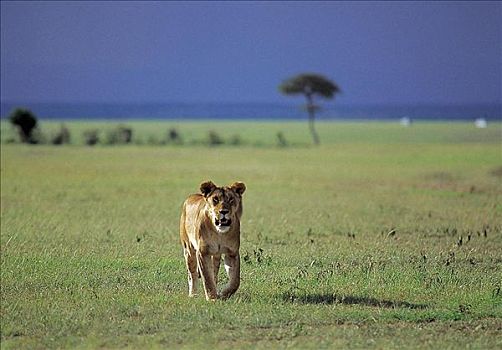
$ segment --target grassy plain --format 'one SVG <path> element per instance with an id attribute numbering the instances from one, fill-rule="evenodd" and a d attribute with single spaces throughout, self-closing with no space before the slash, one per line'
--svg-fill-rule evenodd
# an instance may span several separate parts
<path id="1" fill-rule="evenodd" d="M 502 183 L 501 124 L 494 123 L 481 130 L 465 123 L 418 123 L 407 129 L 391 123 L 318 123 L 322 146 L 311 147 L 305 123 L 210 122 L 127 122 L 135 131 L 135 145 L 83 147 L 80 135 L 88 127 L 109 128 L 115 124 L 67 122 L 75 144 L 62 146 L 1 144 L 1 349 L 36 348 L 304 348 L 467 348 L 494 349 L 502 347 Z M 186 195 L 197 191 L 199 183 L 208 178 L 221 185 L 237 180 L 246 182 L 242 237 L 242 284 L 237 294 L 226 302 L 207 303 L 202 296 L 192 299 L 187 298 L 186 274 L 178 236 L 179 208 Z M 152 134 L 161 139 L 170 126 L 176 126 L 186 141 L 186 146 L 143 145 Z M 239 133 L 242 145 L 209 147 L 199 143 L 211 128 L 227 138 Z M 292 146 L 283 148 L 275 146 L 277 132 L 281 130 Z M 13 133 L 7 124 L 1 123 L 2 142 Z M 58 123 L 42 122 L 43 131 L 57 130 Z"/>

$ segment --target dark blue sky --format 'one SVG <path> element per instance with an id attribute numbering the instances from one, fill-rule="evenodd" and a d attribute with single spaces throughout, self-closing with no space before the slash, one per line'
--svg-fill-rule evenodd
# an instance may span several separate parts
<path id="1" fill-rule="evenodd" d="M 301 72 L 319 72 L 333 79 L 342 87 L 343 94 L 336 98 L 339 104 L 428 104 L 501 103 L 502 27 L 502 7 L 500 2 L 166 2 L 137 3 L 133 2 L 2 2 L 1 8 L 1 101 L 58 102 L 287 102 L 291 101 L 277 92 L 277 86 L 283 79 Z"/>

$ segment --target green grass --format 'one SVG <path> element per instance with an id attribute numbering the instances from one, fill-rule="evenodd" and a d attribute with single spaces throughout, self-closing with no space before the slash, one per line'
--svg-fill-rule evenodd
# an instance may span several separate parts
<path id="1" fill-rule="evenodd" d="M 199 145 L 207 141 L 209 130 L 216 131 L 228 142 L 237 134 L 240 138 L 243 146 L 262 147 L 277 146 L 277 133 L 282 132 L 290 145 L 298 147 L 310 147 L 311 141 L 306 122 L 285 122 L 271 121 L 267 122 L 229 121 L 160 121 L 156 122 L 134 121 L 115 122 L 109 121 L 74 121 L 64 122 L 41 120 L 38 126 L 48 140 L 55 134 L 62 124 L 68 126 L 71 132 L 72 144 L 81 145 L 85 142 L 82 135 L 86 130 L 95 129 L 101 130 L 99 135 L 102 141 L 106 138 L 107 132 L 119 125 L 127 126 L 133 128 L 133 143 L 141 145 L 155 144 L 166 138 L 169 129 L 174 128 L 178 130 L 186 145 Z M 317 122 L 317 128 L 323 144 L 338 144 L 342 143 L 359 144 L 433 144 L 482 143 L 499 144 L 501 137 L 501 123 L 491 123 L 487 129 L 476 129 L 471 123 L 449 123 L 441 122 L 417 123 L 406 129 L 397 123 L 383 122 Z M 1 139 L 3 143 L 10 139 L 17 139 L 16 131 L 4 119 L 0 124 Z"/>
<path id="2" fill-rule="evenodd" d="M 283 348 L 500 348 L 502 344 L 502 183 L 501 124 L 494 123 L 482 131 L 464 123 L 418 123 L 407 129 L 390 123 L 318 123 L 323 146 L 311 147 L 305 123 L 209 122 L 126 122 L 135 132 L 135 144 L 154 135 L 160 138 L 171 126 L 176 126 L 188 145 L 182 146 L 135 145 L 82 147 L 81 133 L 90 127 L 110 128 L 117 124 L 68 122 L 74 144 L 65 146 L 1 144 L 1 349 L 36 348 Z M 232 299 L 209 304 L 203 297 L 187 298 L 186 274 L 177 229 L 181 203 L 206 178 L 222 185 L 237 180 L 246 182 L 242 228 L 242 284 Z M 243 146 L 208 147 L 198 144 L 212 128 L 226 138 L 239 133 Z M 292 147 L 276 147 L 276 132 L 282 130 Z M 8 125 L 1 123 L 2 143 L 14 134 Z M 41 123 L 44 133 L 57 129 L 59 123 Z"/>

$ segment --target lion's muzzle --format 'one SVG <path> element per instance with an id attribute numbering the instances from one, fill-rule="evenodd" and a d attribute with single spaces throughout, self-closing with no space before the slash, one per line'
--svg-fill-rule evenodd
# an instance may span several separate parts
<path id="1" fill-rule="evenodd" d="M 229 210 L 220 210 L 218 218 L 215 218 L 215 225 L 218 227 L 226 227 L 231 225 L 231 220 Z"/>

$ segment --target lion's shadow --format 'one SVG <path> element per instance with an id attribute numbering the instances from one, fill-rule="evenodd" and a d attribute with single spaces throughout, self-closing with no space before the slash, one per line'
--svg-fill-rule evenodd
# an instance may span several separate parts
<path id="1" fill-rule="evenodd" d="M 324 294 L 317 293 L 311 294 L 298 294 L 284 293 L 282 296 L 282 300 L 286 302 L 305 304 L 324 304 L 328 305 L 333 304 L 358 305 L 370 306 L 384 308 L 397 308 L 420 309 L 426 309 L 429 305 L 412 303 L 405 301 L 388 300 L 384 299 L 378 299 L 370 297 L 348 295 Z"/>

